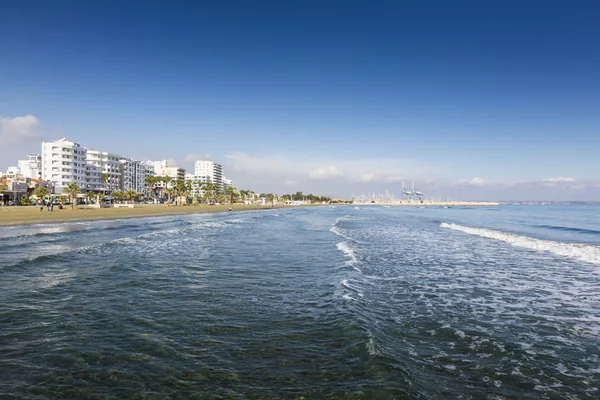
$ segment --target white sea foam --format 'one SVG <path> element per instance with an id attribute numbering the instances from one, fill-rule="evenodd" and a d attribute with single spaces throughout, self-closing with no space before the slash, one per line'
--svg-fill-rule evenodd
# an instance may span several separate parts
<path id="1" fill-rule="evenodd" d="M 526 248 L 534 250 L 545 251 L 561 256 L 569 257 L 581 261 L 600 265 L 600 246 L 575 243 L 564 243 L 538 239 L 504 232 L 486 229 L 467 227 L 455 224 L 441 223 L 440 227 L 463 232 L 469 234 L 505 242 L 514 246 Z"/>
<path id="2" fill-rule="evenodd" d="M 341 242 L 336 244 L 336 247 L 341 251 L 349 258 L 350 258 L 349 264 L 352 265 L 357 262 L 357 258 L 354 250 L 351 246 L 349 242 L 345 241 L 346 242 Z"/>
<path id="3" fill-rule="evenodd" d="M 345 288 L 355 292 L 361 297 L 364 297 L 363 293 L 355 286 L 349 283 L 350 282 L 346 279 L 344 279 L 341 283 Z"/>

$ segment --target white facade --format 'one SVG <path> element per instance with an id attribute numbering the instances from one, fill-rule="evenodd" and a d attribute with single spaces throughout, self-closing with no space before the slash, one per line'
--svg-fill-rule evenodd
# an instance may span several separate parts
<path id="1" fill-rule="evenodd" d="M 86 159 L 86 189 L 96 191 L 104 191 L 102 190 L 113 191 L 120 190 L 121 186 L 121 165 L 120 161 L 123 157 L 115 154 L 93 150 L 87 150 Z M 108 181 L 104 182 L 102 179 L 102 174 L 108 174 Z"/>
<path id="2" fill-rule="evenodd" d="M 172 178 L 172 182 L 170 186 L 175 183 L 173 182 L 179 180 L 184 181 L 185 179 L 185 169 L 176 167 L 164 167 L 166 168 L 162 168 L 162 172 L 161 176 L 166 176 Z"/>
<path id="3" fill-rule="evenodd" d="M 233 182 L 231 179 L 227 179 L 224 175 L 223 178 L 223 190 L 225 191 L 229 188 L 231 187 L 232 189 L 234 186 Z"/>
<path id="4" fill-rule="evenodd" d="M 28 159 L 24 160 L 18 160 L 18 168 L 21 175 L 26 178 L 41 179 L 42 174 L 41 161 L 41 155 L 37 154 L 29 154 Z"/>
<path id="5" fill-rule="evenodd" d="M 77 143 L 69 141 L 65 138 L 52 142 L 42 142 L 41 164 L 42 170 L 42 180 L 53 181 L 56 193 L 61 193 L 68 183 L 74 182 L 81 188 L 86 188 L 86 149 Z"/>
<path id="6" fill-rule="evenodd" d="M 163 160 L 159 161 L 149 161 L 148 163 L 152 164 L 154 169 L 154 172 L 156 176 L 164 176 L 163 169 L 168 167 L 168 163 L 167 160 Z"/>
<path id="7" fill-rule="evenodd" d="M 145 181 L 147 177 L 154 176 L 154 166 L 152 162 L 148 162 L 136 161 L 128 159 L 120 159 L 121 167 L 121 190 L 125 191 L 130 190 L 134 190 L 138 193 L 147 195 L 149 192 L 149 186 Z"/>
<path id="8" fill-rule="evenodd" d="M 15 179 L 16 178 L 21 178 L 22 176 L 18 167 L 13 166 L 9 166 L 5 174 L 3 175 L 7 178 Z"/>
<path id="9" fill-rule="evenodd" d="M 219 192 L 223 192 L 223 179 L 222 166 L 212 161 L 206 160 L 199 160 L 195 162 L 194 176 L 199 177 L 203 179 L 207 182 L 211 182 L 215 184 Z"/>
<path id="10" fill-rule="evenodd" d="M 212 182 L 207 176 L 198 176 L 190 174 L 185 174 L 185 182 L 191 182 L 191 197 L 195 198 L 204 196 L 204 192 L 202 189 L 202 183 Z"/>

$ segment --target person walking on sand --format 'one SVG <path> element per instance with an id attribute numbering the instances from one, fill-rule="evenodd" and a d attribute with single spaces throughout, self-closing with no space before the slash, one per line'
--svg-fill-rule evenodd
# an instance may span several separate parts
<path id="1" fill-rule="evenodd" d="M 229 210 L 230 213 L 232 211 L 232 207 L 230 205 Z"/>

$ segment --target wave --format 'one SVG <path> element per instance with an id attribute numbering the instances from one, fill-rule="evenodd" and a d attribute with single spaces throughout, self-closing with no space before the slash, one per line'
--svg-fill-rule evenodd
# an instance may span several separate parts
<path id="1" fill-rule="evenodd" d="M 469 234 L 505 242 L 514 246 L 537 250 L 550 252 L 557 255 L 571 258 L 585 262 L 600 265 L 600 246 L 576 243 L 564 243 L 547 240 L 538 239 L 504 232 L 487 229 L 467 227 L 455 224 L 441 223 L 440 227 L 463 232 Z"/>
<path id="2" fill-rule="evenodd" d="M 534 225 L 535 227 L 560 231 L 572 232 L 581 233 L 587 234 L 600 235 L 600 231 L 591 229 L 580 228 L 568 227 L 564 226 L 546 225 Z"/>
<path id="3" fill-rule="evenodd" d="M 91 231 L 96 232 L 130 229 L 138 229 L 159 228 L 158 225 L 170 225 L 181 226 L 191 225 L 191 222 L 180 220 L 170 220 L 148 221 L 132 222 L 134 219 L 115 219 L 113 220 L 82 221 L 74 222 L 65 222 L 54 224 L 35 224 L 24 227 L 22 226 L 7 227 L 0 230 L 0 241 L 4 240 L 8 240 L 54 236 Z"/>
<path id="4" fill-rule="evenodd" d="M 363 293 L 359 290 L 359 288 L 349 283 L 350 282 L 346 279 L 345 279 L 341 281 L 342 286 L 349 290 L 350 290 L 356 293 L 361 297 L 364 297 Z"/>
<path id="5" fill-rule="evenodd" d="M 351 263 L 355 263 L 357 262 L 357 258 L 355 254 L 354 249 L 351 247 L 349 242 L 345 241 L 346 242 L 341 242 L 336 244 L 337 249 L 341 251 L 345 254 L 345 256 L 351 259 L 350 261 Z"/>

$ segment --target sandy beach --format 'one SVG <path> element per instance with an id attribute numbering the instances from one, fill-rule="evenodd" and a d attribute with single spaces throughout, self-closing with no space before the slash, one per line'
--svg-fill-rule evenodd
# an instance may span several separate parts
<path id="1" fill-rule="evenodd" d="M 33 224 L 80 221 L 87 221 L 128 218 L 184 214 L 215 212 L 225 212 L 229 210 L 230 205 L 206 205 L 174 206 L 147 204 L 143 204 L 130 208 L 92 208 L 84 206 L 77 206 L 73 209 L 66 207 L 61 210 L 56 206 L 52 212 L 48 212 L 46 207 L 41 213 L 38 207 L 25 206 L 9 207 L 0 207 L 0 226 L 29 225 Z M 231 211 L 269 209 L 273 207 L 269 206 L 234 204 Z M 290 207 L 281 205 L 274 208 Z"/>

